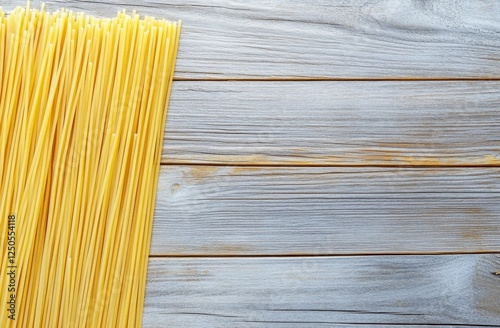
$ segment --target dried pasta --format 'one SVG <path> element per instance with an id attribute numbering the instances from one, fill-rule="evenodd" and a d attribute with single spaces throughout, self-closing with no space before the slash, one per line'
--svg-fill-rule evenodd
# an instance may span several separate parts
<path id="1" fill-rule="evenodd" d="M 0 206 L 1 304 L 8 304 L 13 294 L 15 298 L 14 311 L 1 309 L 0 327 L 139 327 L 142 321 L 147 267 L 157 184 L 167 109 L 178 47 L 180 23 L 119 12 L 115 18 L 98 18 L 66 10 L 51 12 L 32 9 L 27 5 L 6 14 L 0 9 Z M 14 279 L 14 292 L 8 291 Z"/>

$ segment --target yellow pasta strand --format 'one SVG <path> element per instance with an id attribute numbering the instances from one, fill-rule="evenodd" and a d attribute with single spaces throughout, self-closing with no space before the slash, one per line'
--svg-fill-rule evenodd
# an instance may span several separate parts
<path id="1" fill-rule="evenodd" d="M 98 18 L 66 10 L 50 12 L 30 8 L 29 2 L 26 7 L 19 7 L 7 14 L 0 10 L 0 229 L 0 301 L 5 308 L 0 313 L 0 327 L 141 327 L 149 249 L 167 106 L 170 96 L 180 33 L 180 24 L 120 11 L 115 18 Z"/>

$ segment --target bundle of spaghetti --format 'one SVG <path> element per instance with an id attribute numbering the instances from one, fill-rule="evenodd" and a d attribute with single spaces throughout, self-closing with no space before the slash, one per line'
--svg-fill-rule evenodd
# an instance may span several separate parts
<path id="1" fill-rule="evenodd" d="M 0 171 L 1 277 L 0 282 L 1 304 L 5 304 L 15 295 L 15 310 L 10 312 L 1 308 L 0 327 L 136 327 L 141 325 L 144 302 L 147 267 L 164 129 L 178 45 L 180 24 L 121 12 L 115 18 L 98 18 L 66 10 L 53 12 L 31 9 L 29 5 L 17 8 L 7 15 L 0 8 Z M 15 287 L 12 293 L 7 273 L 13 267 L 15 271 Z M 10 231 L 16 232 L 14 246 L 6 241 Z"/>

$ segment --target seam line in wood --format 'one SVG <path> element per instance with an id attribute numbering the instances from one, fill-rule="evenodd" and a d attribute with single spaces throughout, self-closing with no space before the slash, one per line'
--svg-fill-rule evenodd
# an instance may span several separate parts
<path id="1" fill-rule="evenodd" d="M 196 162 L 192 163 L 180 162 L 162 162 L 161 166 L 202 166 L 225 167 L 261 167 L 284 168 L 305 167 L 303 168 L 312 167 L 322 167 L 327 168 L 331 167 L 334 168 L 336 167 L 343 168 L 414 168 L 483 168 L 500 167 L 500 164 L 461 164 L 451 165 L 447 164 L 443 165 L 422 165 L 400 164 L 320 164 L 310 163 L 304 164 L 284 163 L 282 164 L 258 163 L 200 163 Z"/>
<path id="2" fill-rule="evenodd" d="M 317 257 L 362 257 L 385 256 L 435 256 L 444 255 L 442 256 L 451 255 L 478 255 L 485 254 L 500 255 L 500 249 L 493 251 L 482 251 L 460 252 L 405 252 L 395 252 L 373 253 L 362 253 L 330 254 L 314 254 L 310 253 L 298 254 L 181 254 L 156 255 L 151 255 L 148 257 L 152 259 L 159 258 L 157 259 L 176 258 L 301 258 L 306 257 L 310 258 Z"/>
<path id="3" fill-rule="evenodd" d="M 381 82 L 385 81 L 404 82 L 418 82 L 441 81 L 500 81 L 500 77 L 477 77 L 459 78 L 445 77 L 441 78 L 439 77 L 435 78 L 431 77 L 430 78 L 422 77 L 402 77 L 370 78 L 350 78 L 328 77 L 266 77 L 244 78 L 230 78 L 232 77 L 224 78 L 192 78 L 174 77 L 173 81 L 200 82 L 228 82 L 232 81 L 237 82 L 304 82 L 311 81 L 326 82 L 330 81 L 335 82 L 335 81 L 342 82 Z"/>
<path id="4" fill-rule="evenodd" d="M 498 325 L 479 324 L 461 323 L 419 323 L 407 322 L 409 323 L 401 322 L 381 322 L 377 321 L 369 322 L 351 322 L 347 321 L 343 322 L 339 321 L 297 321 L 263 320 L 242 320 L 241 322 L 255 323 L 282 324 L 286 323 L 291 324 L 326 324 L 330 325 L 365 326 L 379 327 L 382 326 L 400 326 L 404 327 L 411 326 L 416 327 L 414 326 L 430 327 L 428 326 L 445 327 L 464 327 L 468 328 L 477 327 L 487 327 L 498 328 Z"/>

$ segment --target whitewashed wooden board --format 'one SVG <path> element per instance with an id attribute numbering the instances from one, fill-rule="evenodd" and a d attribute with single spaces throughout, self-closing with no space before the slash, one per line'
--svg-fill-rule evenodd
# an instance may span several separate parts
<path id="1" fill-rule="evenodd" d="M 500 251 L 500 168 L 443 168 L 439 169 L 419 168 L 393 168 L 229 167 L 187 166 L 163 166 L 160 174 L 151 253 L 155 255 L 265 255 L 301 254 L 306 255 L 329 254 L 469 252 Z"/>
<path id="2" fill-rule="evenodd" d="M 500 165 L 500 81 L 467 82 L 459 81 L 375 82 L 232 82 L 191 81 L 187 82 L 175 82 L 167 121 L 163 157 L 163 163 L 191 163 L 273 165 L 421 165 L 441 166 Z"/>
<path id="3" fill-rule="evenodd" d="M 176 77 L 181 79 L 190 78 L 216 79 L 251 78 L 265 79 L 282 78 L 352 78 L 367 79 L 390 78 L 500 78 L 500 2 L 493 0 L 445 0 L 423 1 L 395 0 L 334 0 L 307 1 L 281 0 L 271 1 L 263 0 L 243 1 L 217 0 L 208 2 L 201 0 L 148 0 L 144 1 L 122 0 L 101 1 L 97 0 L 47 0 L 47 8 L 54 9 L 62 6 L 100 16 L 113 16 L 119 9 L 136 10 L 140 13 L 173 20 L 181 19 L 184 24 L 181 41 Z M 25 1 L 3 0 L 0 4 L 7 10 Z M 39 5 L 40 1 L 32 1 L 34 6 Z"/>
<path id="4" fill-rule="evenodd" d="M 154 226 L 144 319 L 146 327 L 500 327 L 500 274 L 500 233 L 500 92 L 500 2 L 493 0 L 422 1 L 398 0 L 321 0 L 317 1 L 169 0 L 45 0 L 48 10 L 64 7 L 100 16 L 111 16 L 123 9 L 183 22 L 180 50 L 166 133 Z M 25 1 L 3 0 L 0 4 L 7 11 Z"/>
<path id="5" fill-rule="evenodd" d="M 500 276 L 493 273 L 500 269 L 500 255 L 461 255 L 457 256 L 386 256 L 355 257 L 227 258 L 204 258 L 154 259 L 150 261 L 145 309 L 144 327 L 358 327 L 421 327 L 426 325 L 456 327 L 500 327 Z"/>

